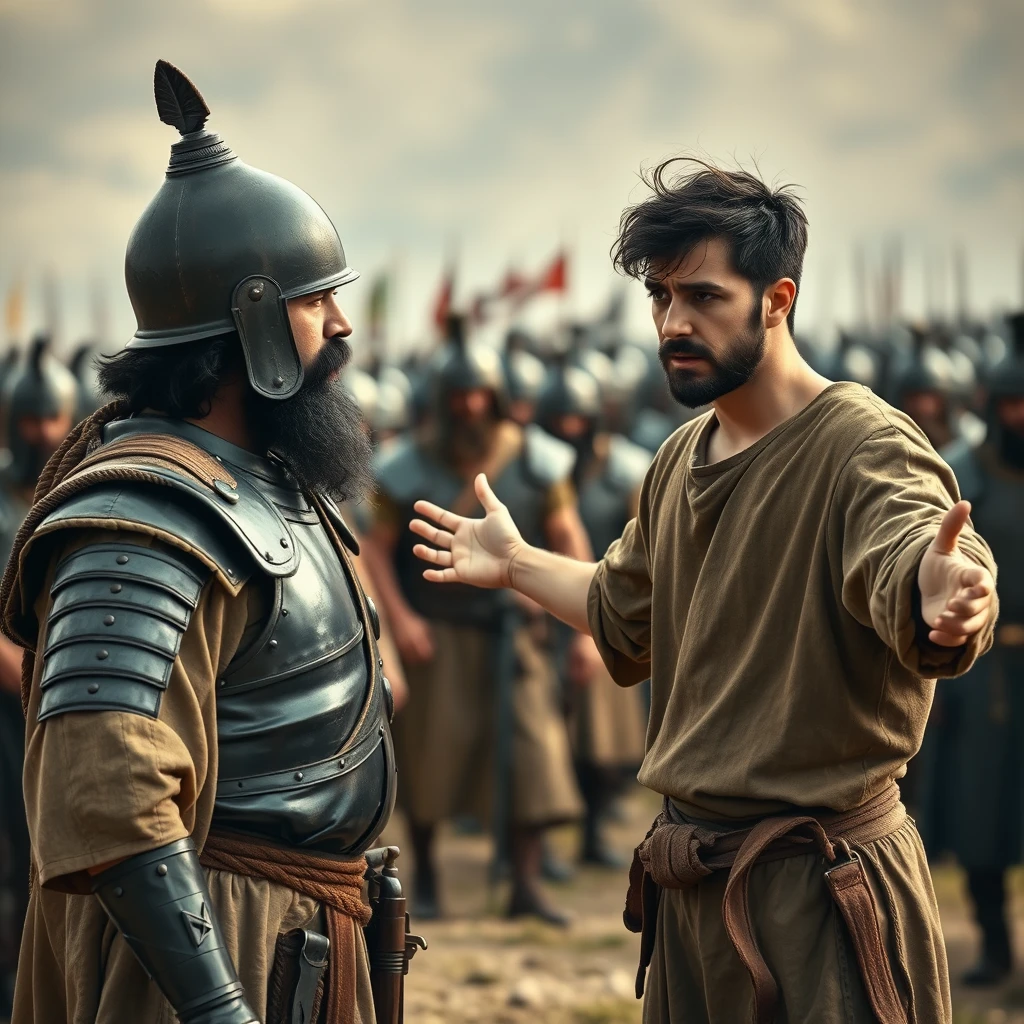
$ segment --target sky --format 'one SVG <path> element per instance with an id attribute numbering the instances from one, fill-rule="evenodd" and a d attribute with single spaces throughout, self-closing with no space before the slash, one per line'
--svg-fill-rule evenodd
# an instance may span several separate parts
<path id="1" fill-rule="evenodd" d="M 158 57 L 176 63 L 200 87 L 212 112 L 209 123 L 244 161 L 293 180 L 317 199 L 337 224 L 351 263 L 364 273 L 342 296 L 359 333 L 373 276 L 392 275 L 389 333 L 396 349 L 428 337 L 431 304 L 447 260 L 455 260 L 460 300 L 495 284 L 509 266 L 536 272 L 564 245 L 571 256 L 569 294 L 534 306 L 527 318 L 540 330 L 562 318 L 596 315 L 621 283 L 607 256 L 623 208 L 645 196 L 638 172 L 670 156 L 689 154 L 759 169 L 767 181 L 797 183 L 810 219 L 810 238 L 797 327 L 823 333 L 864 313 L 852 265 L 861 250 L 871 280 L 885 247 L 899 242 L 903 256 L 903 307 L 909 315 L 953 310 L 953 249 L 965 253 L 971 306 L 979 312 L 1024 304 L 1024 5 L 1017 0 L 726 0 L 428 0 L 0 0 L 0 292 L 24 282 L 26 333 L 54 317 L 64 346 L 91 331 L 100 305 L 109 348 L 119 347 L 135 329 L 123 282 L 123 252 L 130 229 L 160 184 L 175 131 L 159 122 L 152 99 L 152 71 Z M 628 283 L 628 325 L 637 340 L 654 340 L 642 285 Z"/>

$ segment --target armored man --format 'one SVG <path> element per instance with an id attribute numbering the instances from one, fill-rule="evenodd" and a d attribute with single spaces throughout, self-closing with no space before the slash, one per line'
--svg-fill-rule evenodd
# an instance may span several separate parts
<path id="1" fill-rule="evenodd" d="M 375 641 L 376 616 L 352 568 L 356 545 L 335 504 L 359 494 L 369 456 L 356 408 L 337 378 L 349 355 L 350 325 L 336 301 L 336 289 L 354 279 L 335 228 L 317 202 L 285 180 L 247 166 L 205 124 L 209 111 L 194 85 L 163 61 L 155 73 L 159 117 L 179 130 L 164 183 L 135 228 L 126 251 L 126 280 L 139 328 L 124 352 L 104 362 L 101 381 L 115 400 L 73 431 L 43 472 L 3 581 L 4 632 L 27 650 L 23 678 L 27 731 L 25 786 L 34 880 L 15 1000 L 14 1021 L 191 1024 L 374 1020 L 363 928 L 369 913 L 361 898 L 364 853 L 389 819 L 395 792 L 389 693 Z"/>

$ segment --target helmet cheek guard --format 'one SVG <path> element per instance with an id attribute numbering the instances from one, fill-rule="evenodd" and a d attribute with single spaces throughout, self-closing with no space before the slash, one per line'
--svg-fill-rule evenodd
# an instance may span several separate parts
<path id="1" fill-rule="evenodd" d="M 236 287 L 232 295 L 231 311 L 244 354 L 250 386 L 258 393 L 270 399 L 288 399 L 299 390 L 303 381 L 303 368 L 295 343 L 288 315 L 287 303 L 280 286 L 272 277 L 253 275 L 242 280 Z"/>

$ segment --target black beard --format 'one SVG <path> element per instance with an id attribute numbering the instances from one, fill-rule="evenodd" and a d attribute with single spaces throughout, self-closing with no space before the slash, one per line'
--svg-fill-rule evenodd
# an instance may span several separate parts
<path id="1" fill-rule="evenodd" d="M 248 391 L 247 406 L 249 424 L 262 450 L 271 451 L 283 460 L 305 491 L 328 496 L 339 502 L 361 500 L 372 486 L 371 470 L 372 448 L 363 428 L 361 411 L 337 375 L 349 361 L 351 350 L 344 338 L 336 337 L 326 343 L 313 365 L 306 369 L 302 386 L 296 395 L 286 400 L 269 399 L 252 391 Z"/>
<path id="2" fill-rule="evenodd" d="M 750 318 L 747 331 L 734 340 L 726 357 L 720 360 L 713 357 L 709 349 L 697 342 L 681 339 L 667 341 L 659 347 L 659 357 L 665 370 L 670 392 L 677 402 L 692 409 L 707 405 L 733 391 L 749 381 L 763 358 L 767 332 L 761 320 L 761 306 L 757 302 Z M 712 369 L 708 375 L 699 375 L 689 370 L 668 368 L 667 361 L 671 355 L 684 355 L 700 357 L 708 362 Z"/>

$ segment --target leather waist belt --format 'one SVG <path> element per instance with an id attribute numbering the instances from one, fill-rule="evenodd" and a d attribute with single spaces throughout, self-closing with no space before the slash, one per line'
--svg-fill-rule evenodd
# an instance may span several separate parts
<path id="1" fill-rule="evenodd" d="M 872 1010 L 880 1024 L 908 1024 L 907 1012 L 897 990 L 882 939 L 876 903 L 856 846 L 875 842 L 897 830 L 907 818 L 896 784 L 860 808 L 844 814 L 778 816 L 763 819 L 750 828 L 722 832 L 676 820 L 679 815 L 669 803 L 654 822 L 643 843 L 636 848 L 630 870 L 624 918 L 627 929 L 641 934 L 640 962 L 636 984 L 637 998 L 642 997 L 646 972 L 653 954 L 658 906 L 662 888 L 681 889 L 691 887 L 715 871 L 729 871 L 723 903 L 723 918 L 727 933 L 751 979 L 754 991 L 754 1024 L 772 1024 L 779 1002 L 778 986 L 758 948 L 751 919 L 748 895 L 750 869 L 757 863 L 820 852 L 829 866 L 824 873 L 828 888 L 847 925 Z"/>
<path id="2" fill-rule="evenodd" d="M 1024 646 L 1024 625 L 1013 623 L 1000 623 L 997 627 L 995 633 L 995 643 L 1000 646 L 1015 647 L 1020 647 Z"/>

